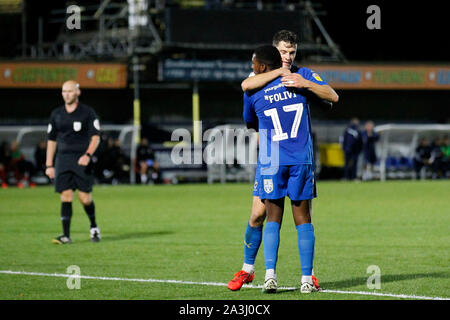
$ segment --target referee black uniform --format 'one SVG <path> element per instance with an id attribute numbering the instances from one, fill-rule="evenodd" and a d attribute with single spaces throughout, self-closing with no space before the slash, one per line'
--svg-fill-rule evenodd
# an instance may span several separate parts
<path id="1" fill-rule="evenodd" d="M 94 109 L 80 102 L 74 112 L 70 113 L 67 112 L 64 105 L 54 110 L 51 115 L 48 130 L 48 140 L 57 141 L 57 149 L 55 161 L 55 191 L 60 192 L 71 189 L 78 190 L 88 193 L 92 192 L 93 180 L 92 162 L 87 166 L 82 166 L 78 165 L 78 160 L 86 151 L 89 145 L 91 137 L 95 135 L 100 135 L 100 124 Z"/>
<path id="2" fill-rule="evenodd" d="M 94 110 L 90 107 L 77 101 L 77 106 L 72 112 L 68 112 L 64 104 L 55 109 L 51 114 L 48 126 L 48 140 L 56 144 L 56 153 L 54 165 L 55 187 L 55 191 L 61 193 L 70 190 L 77 190 L 87 194 L 90 199 L 94 180 L 93 174 L 92 161 L 87 166 L 78 164 L 80 158 L 85 155 L 92 157 L 87 152 L 93 136 L 100 136 L 100 122 Z M 70 225 L 72 214 L 72 200 L 70 196 L 70 200 L 61 200 L 61 217 L 64 234 L 53 240 L 54 243 L 59 244 L 71 243 L 70 232 Z M 87 201 L 81 199 L 84 209 L 90 220 L 90 229 L 91 241 L 96 242 L 100 241 L 100 232 L 95 220 L 95 206 L 92 200 Z"/>

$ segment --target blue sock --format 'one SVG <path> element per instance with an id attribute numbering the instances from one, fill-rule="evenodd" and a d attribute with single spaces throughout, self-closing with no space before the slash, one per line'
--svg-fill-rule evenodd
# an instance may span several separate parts
<path id="1" fill-rule="evenodd" d="M 308 276 L 312 275 L 314 252 L 315 241 L 314 228 L 311 223 L 306 223 L 308 224 L 303 224 L 296 227 L 297 231 L 298 239 L 298 245 L 301 267 L 303 276 Z"/>
<path id="2" fill-rule="evenodd" d="M 262 234 L 263 226 L 256 227 L 252 227 L 248 224 L 245 232 L 244 245 L 244 263 L 254 265 L 257 254 L 262 240 Z"/>
<path id="3" fill-rule="evenodd" d="M 275 269 L 277 261 L 278 250 L 280 238 L 280 224 L 276 222 L 267 222 L 264 232 L 264 249 L 265 265 L 266 269 Z"/>

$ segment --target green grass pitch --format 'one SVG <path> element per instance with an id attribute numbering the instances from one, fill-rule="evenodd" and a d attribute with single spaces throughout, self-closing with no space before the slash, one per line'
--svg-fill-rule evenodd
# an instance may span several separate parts
<path id="1" fill-rule="evenodd" d="M 227 283 L 243 264 L 243 238 L 251 207 L 251 184 L 201 184 L 166 186 L 95 186 L 93 194 L 97 210 L 97 219 L 103 238 L 100 243 L 90 243 L 88 219 L 77 199 L 73 207 L 71 245 L 53 245 L 50 240 L 61 233 L 59 197 L 50 186 L 19 190 L 13 187 L 0 192 L 0 299 L 141 299 L 222 300 L 278 299 L 282 300 L 323 299 L 393 299 L 423 297 L 450 298 L 450 181 L 390 181 L 383 183 L 318 182 L 319 197 L 314 201 L 313 220 L 316 235 L 315 272 L 326 292 L 305 295 L 289 288 L 298 287 L 301 274 L 296 235 L 290 207 L 287 202 L 282 228 L 277 271 L 279 286 L 287 288 L 272 295 L 265 295 L 257 288 L 244 286 L 239 292 L 231 292 L 224 286 L 210 283 Z M 67 289 L 67 278 L 41 275 L 9 274 L 2 271 L 30 272 L 48 274 L 65 274 L 70 265 L 79 265 L 82 276 L 95 277 L 90 279 L 81 278 L 79 291 Z M 372 265 L 378 266 L 381 272 L 381 289 L 369 289 L 367 268 Z M 262 285 L 264 277 L 264 261 L 262 244 L 256 262 L 255 286 Z M 179 283 L 123 281 L 129 279 L 179 280 Z M 370 295 L 374 293 L 393 294 L 398 296 Z M 201 282 L 204 284 L 190 284 L 185 282 Z M 363 295 L 353 293 L 356 291 L 368 293 Z M 114 281 L 109 278 L 121 278 Z"/>

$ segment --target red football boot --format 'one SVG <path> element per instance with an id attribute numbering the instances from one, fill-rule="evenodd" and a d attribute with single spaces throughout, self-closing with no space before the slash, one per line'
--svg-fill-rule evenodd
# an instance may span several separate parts
<path id="1" fill-rule="evenodd" d="M 239 290 L 242 286 L 243 284 L 252 282 L 254 278 L 254 273 L 248 273 L 242 270 L 235 274 L 233 279 L 228 283 L 228 289 L 235 291 Z"/>
<path id="2" fill-rule="evenodd" d="M 319 281 L 313 274 L 312 279 L 315 289 L 316 288 L 319 292 L 321 289 L 319 285 Z"/>

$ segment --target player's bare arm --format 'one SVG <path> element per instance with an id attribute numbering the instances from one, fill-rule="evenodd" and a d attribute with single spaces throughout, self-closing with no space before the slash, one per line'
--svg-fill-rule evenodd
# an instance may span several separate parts
<path id="1" fill-rule="evenodd" d="M 279 77 L 287 76 L 291 74 L 290 69 L 283 67 L 267 72 L 263 73 L 247 78 L 241 83 L 241 87 L 244 92 L 257 89 L 262 87 Z"/>
<path id="2" fill-rule="evenodd" d="M 318 97 L 333 103 L 338 103 L 339 97 L 332 87 L 328 85 L 320 85 L 308 80 L 304 78 L 298 73 L 293 73 L 283 77 L 281 82 L 287 87 L 304 88 L 315 94 Z"/>
<path id="3" fill-rule="evenodd" d="M 45 173 L 50 179 L 54 179 L 55 175 L 55 173 L 53 161 L 56 150 L 57 142 L 52 140 L 48 140 L 47 142 L 46 161 L 46 169 Z"/>
<path id="4" fill-rule="evenodd" d="M 87 150 L 86 150 L 85 154 L 84 154 L 79 158 L 78 163 L 78 164 L 82 166 L 86 166 L 89 164 L 91 156 L 94 153 L 98 146 L 100 142 L 100 137 L 97 135 L 95 135 L 91 137 L 91 140 Z"/>

